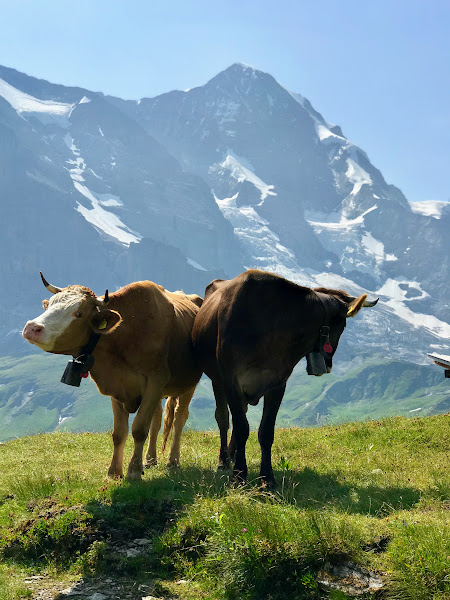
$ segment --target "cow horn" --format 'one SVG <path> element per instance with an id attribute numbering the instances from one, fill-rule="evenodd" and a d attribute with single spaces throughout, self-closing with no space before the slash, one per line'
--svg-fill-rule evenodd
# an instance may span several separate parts
<path id="1" fill-rule="evenodd" d="M 62 291 L 61 288 L 59 288 L 48 283 L 46 279 L 44 277 L 42 273 L 43 272 L 40 272 L 41 278 L 43 283 L 47 290 L 53 294 L 56 294 Z"/>
<path id="2" fill-rule="evenodd" d="M 106 289 L 103 300 L 98 298 L 96 300 L 96 305 L 100 307 L 102 307 L 106 306 L 109 302 L 109 297 L 108 290 Z"/>
<path id="3" fill-rule="evenodd" d="M 379 298 L 377 298 L 377 299 L 373 301 L 365 300 L 362 306 L 365 307 L 371 307 L 375 306 L 378 302 Z"/>

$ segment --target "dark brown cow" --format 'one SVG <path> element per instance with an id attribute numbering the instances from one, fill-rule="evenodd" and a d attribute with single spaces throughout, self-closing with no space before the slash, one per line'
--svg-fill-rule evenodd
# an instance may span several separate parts
<path id="1" fill-rule="evenodd" d="M 114 452 L 108 474 L 112 477 L 121 477 L 123 472 L 123 452 L 128 432 L 129 414 L 138 411 L 131 426 L 135 449 L 128 468 L 127 479 L 140 479 L 143 467 L 143 447 L 152 423 L 152 429 L 146 459 L 146 466 L 156 463 L 156 438 L 161 422 L 161 399 L 167 396 L 178 397 L 178 413 L 174 425 L 176 432 L 172 446 L 169 462 L 175 465 L 179 463 L 179 439 L 188 414 L 188 407 L 201 373 L 194 361 L 191 338 L 191 328 L 202 300 L 199 296 L 167 291 L 163 287 L 149 281 L 135 282 L 120 289 L 109 296 L 99 298 L 88 288 L 76 285 L 61 289 L 49 284 L 42 278 L 48 290 L 54 294 L 49 301 L 44 300 L 44 313 L 24 326 L 23 337 L 47 352 L 78 357 L 85 352 L 95 334 L 97 342 L 92 354 L 94 362 L 88 369 L 100 392 L 111 397 L 114 418 L 113 435 Z"/>
<path id="2" fill-rule="evenodd" d="M 373 306 L 376 302 L 367 302 L 365 294 L 356 299 L 343 291 L 320 288 L 315 290 L 297 285 L 277 275 L 257 270 L 248 270 L 230 281 L 216 280 L 206 288 L 204 301 L 195 320 L 192 332 L 195 355 L 203 371 L 211 378 L 216 401 L 216 419 L 219 426 L 221 443 L 218 468 L 228 466 L 229 454 L 227 446 L 228 418 L 228 405 L 233 419 L 233 440 L 236 447 L 234 477 L 245 481 L 247 474 L 245 447 L 249 432 L 246 410 L 248 403 L 255 405 L 264 395 L 264 407 L 258 435 L 262 453 L 260 476 L 266 484 L 275 484 L 271 461 L 271 455 L 276 417 L 285 390 L 286 382 L 296 364 L 306 355 L 323 357 L 325 364 L 322 372 L 330 371 L 334 354 L 348 317 L 353 316 L 364 306 Z"/>

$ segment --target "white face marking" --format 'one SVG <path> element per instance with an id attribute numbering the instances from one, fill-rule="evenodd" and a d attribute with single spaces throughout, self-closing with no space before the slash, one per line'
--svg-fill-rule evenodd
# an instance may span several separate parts
<path id="1" fill-rule="evenodd" d="M 38 342 L 33 342 L 44 350 L 50 350 L 53 348 L 55 341 L 69 326 L 77 317 L 74 316 L 86 296 L 78 290 L 66 290 L 53 296 L 50 300 L 47 310 L 33 320 L 32 322 L 36 324 L 45 327 Z"/>

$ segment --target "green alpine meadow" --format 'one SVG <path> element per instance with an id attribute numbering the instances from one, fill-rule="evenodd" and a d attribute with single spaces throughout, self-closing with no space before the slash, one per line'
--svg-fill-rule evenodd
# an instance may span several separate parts
<path id="1" fill-rule="evenodd" d="M 110 434 L 57 432 L 10 440 L 0 445 L 0 599 L 89 597 L 103 589 L 116 590 L 118 598 L 168 598 L 216 600 L 342 599 L 355 597 L 406 600 L 449 600 L 450 588 L 450 414 L 416 418 L 390 417 L 378 420 L 312 428 L 276 429 L 272 455 L 277 487 L 263 488 L 258 480 L 260 452 L 256 432 L 251 432 L 248 447 L 249 476 L 247 485 L 234 485 L 229 471 L 216 471 L 219 441 L 217 432 L 186 431 L 182 439 L 181 468 L 167 469 L 162 454 L 158 465 L 146 470 L 142 482 L 106 479 L 111 450 Z M 126 461 L 133 445 L 127 440 Z"/>

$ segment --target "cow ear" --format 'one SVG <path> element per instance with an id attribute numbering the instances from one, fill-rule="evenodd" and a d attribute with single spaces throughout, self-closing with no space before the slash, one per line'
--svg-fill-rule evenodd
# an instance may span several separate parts
<path id="1" fill-rule="evenodd" d="M 347 317 L 354 317 L 360 310 L 363 306 L 367 298 L 367 294 L 364 294 L 352 301 L 348 305 Z"/>
<path id="2" fill-rule="evenodd" d="M 49 300 L 45 299 L 42 302 L 42 304 L 45 312 L 47 309 L 49 304 Z"/>
<path id="3" fill-rule="evenodd" d="M 120 324 L 122 322 L 122 318 L 118 312 L 109 309 L 105 309 L 94 314 L 91 320 L 91 326 L 93 330 L 97 333 L 102 334 L 106 334 L 110 333 L 116 329 Z"/>

